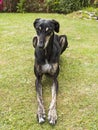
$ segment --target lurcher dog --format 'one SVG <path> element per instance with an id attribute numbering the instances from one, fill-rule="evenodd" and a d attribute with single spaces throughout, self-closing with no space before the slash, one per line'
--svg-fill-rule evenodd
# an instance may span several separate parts
<path id="1" fill-rule="evenodd" d="M 57 78 L 59 73 L 59 63 L 60 55 L 64 52 L 68 45 L 67 39 L 66 35 L 59 35 L 59 36 L 54 32 L 58 33 L 59 32 L 60 24 L 55 20 L 48 20 L 39 18 L 35 20 L 33 24 L 37 34 L 38 35 L 33 38 L 33 45 L 35 49 L 35 58 L 34 71 L 36 78 L 35 84 L 36 88 L 37 96 L 38 106 L 37 115 L 38 121 L 39 123 L 43 123 L 45 120 L 45 116 L 46 118 L 45 112 L 44 105 L 42 97 L 42 86 L 41 82 L 43 74 L 47 74 L 51 77 L 53 81 L 52 88 L 52 100 L 50 104 L 48 115 L 48 119 L 50 124 L 54 125 L 56 123 L 57 119 L 56 103 L 56 99 L 58 87 L 58 82 Z"/>

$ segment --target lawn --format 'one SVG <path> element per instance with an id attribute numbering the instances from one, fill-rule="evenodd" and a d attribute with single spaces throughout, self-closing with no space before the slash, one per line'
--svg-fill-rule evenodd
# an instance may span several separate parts
<path id="1" fill-rule="evenodd" d="M 0 130 L 98 130 L 98 22 L 94 20 L 86 20 L 80 19 L 73 14 L 68 15 L 52 14 L 32 14 L 34 13 L 26 14 L 12 14 L 2 13 L 0 16 Z M 32 38 L 35 34 L 35 31 L 33 27 L 33 23 L 34 19 L 39 17 L 44 18 L 57 19 L 55 20 L 59 21 L 61 26 L 59 34 L 66 34 L 68 38 L 69 47 L 64 53 L 61 57 L 60 62 L 60 73 L 58 78 L 59 82 L 59 90 L 57 100 L 58 121 L 56 125 L 54 126 L 49 125 L 48 120 L 42 125 L 38 124 L 36 117 L 37 104 L 36 99 L 35 82 L 35 78 L 33 70 L 34 60 L 34 49 L 32 45 Z M 44 102 L 46 110 L 46 113 L 48 113 L 48 109 L 51 98 L 51 87 L 50 80 L 44 77 L 43 82 L 43 94 Z"/>

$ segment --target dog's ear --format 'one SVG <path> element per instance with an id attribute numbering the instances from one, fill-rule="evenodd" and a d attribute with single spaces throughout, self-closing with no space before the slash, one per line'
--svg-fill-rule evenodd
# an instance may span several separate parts
<path id="1" fill-rule="evenodd" d="M 33 47 L 36 48 L 38 39 L 37 38 L 36 36 L 35 36 L 32 41 Z"/>
<path id="2" fill-rule="evenodd" d="M 52 22 L 54 25 L 54 31 L 58 33 L 59 31 L 60 25 L 56 20 L 52 20 Z"/>
<path id="3" fill-rule="evenodd" d="M 38 23 L 39 22 L 40 18 L 39 18 L 35 19 L 35 20 L 33 24 L 36 29 L 37 22 Z"/>
<path id="4" fill-rule="evenodd" d="M 67 36 L 65 35 L 60 35 L 59 38 L 59 44 L 61 48 L 61 55 L 66 49 L 67 47 L 68 49 L 68 45 Z"/>

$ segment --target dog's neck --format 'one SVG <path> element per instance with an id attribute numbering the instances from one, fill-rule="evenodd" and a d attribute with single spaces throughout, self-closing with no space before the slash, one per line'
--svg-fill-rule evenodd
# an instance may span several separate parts
<path id="1" fill-rule="evenodd" d="M 53 46 L 54 38 L 54 33 L 53 33 L 49 40 L 47 47 L 45 49 L 45 56 L 48 60 L 50 58 L 53 50 Z"/>

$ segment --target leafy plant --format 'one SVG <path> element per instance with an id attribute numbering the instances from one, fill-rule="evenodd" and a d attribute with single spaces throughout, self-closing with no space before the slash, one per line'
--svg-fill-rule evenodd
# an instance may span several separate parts
<path id="1" fill-rule="evenodd" d="M 40 8 L 40 5 L 39 0 L 28 0 L 30 1 L 26 0 L 25 5 L 25 10 L 28 12 L 39 12 Z"/>
<path id="2" fill-rule="evenodd" d="M 25 5 L 26 0 L 20 0 L 20 1 L 17 5 L 17 12 L 23 13 L 25 10 L 25 8 L 24 3 Z"/>
<path id="3" fill-rule="evenodd" d="M 60 2 L 61 12 L 65 13 L 69 13 L 80 9 L 80 4 L 79 0 L 60 0 Z"/>
<path id="4" fill-rule="evenodd" d="M 49 11 L 60 13 L 69 13 L 76 10 L 80 9 L 80 1 L 78 0 L 47 0 L 47 6 L 49 7 Z"/>
<path id="5" fill-rule="evenodd" d="M 60 0 L 46 0 L 48 11 L 52 12 L 56 12 L 59 13 L 60 11 Z"/>

